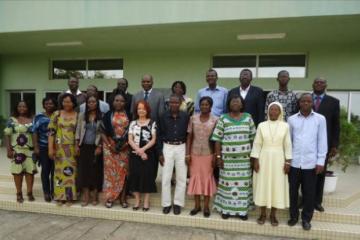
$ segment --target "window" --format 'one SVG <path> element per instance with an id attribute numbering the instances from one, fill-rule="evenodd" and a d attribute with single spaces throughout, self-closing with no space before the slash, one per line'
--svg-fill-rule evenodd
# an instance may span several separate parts
<path id="1" fill-rule="evenodd" d="M 76 74 L 82 79 L 86 78 L 89 79 L 110 79 L 119 78 L 123 77 L 123 59 L 79 59 L 75 60 L 51 60 L 51 79 L 68 79 L 72 75 Z"/>
<path id="2" fill-rule="evenodd" d="M 279 71 L 286 70 L 290 73 L 290 77 L 299 78 L 304 78 L 306 75 L 306 54 L 288 54 L 278 55 L 272 54 L 274 55 L 249 55 L 227 56 L 214 56 L 212 60 L 213 60 L 213 68 L 218 72 L 218 76 L 224 78 L 238 78 L 242 69 L 247 68 L 251 70 L 254 78 L 276 78 Z"/>

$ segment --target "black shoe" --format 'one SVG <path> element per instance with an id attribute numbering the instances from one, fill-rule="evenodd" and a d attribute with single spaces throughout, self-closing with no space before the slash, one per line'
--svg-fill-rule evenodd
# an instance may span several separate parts
<path id="1" fill-rule="evenodd" d="M 248 220 L 248 215 L 240 215 L 239 218 L 244 221 Z"/>
<path id="2" fill-rule="evenodd" d="M 51 202 L 52 199 L 51 198 L 50 194 L 44 194 L 44 200 L 47 202 Z"/>
<path id="3" fill-rule="evenodd" d="M 314 208 L 316 208 L 314 209 L 320 212 L 324 212 L 324 208 L 320 205 L 322 204 L 316 204 Z"/>
<path id="4" fill-rule="evenodd" d="M 170 212 L 171 208 L 171 206 L 167 206 L 169 207 L 163 207 L 163 212 L 164 214 L 168 214 Z"/>
<path id="5" fill-rule="evenodd" d="M 174 205 L 173 208 L 173 212 L 175 215 L 179 215 L 181 212 L 181 206 L 177 205 Z"/>
<path id="6" fill-rule="evenodd" d="M 299 219 L 291 218 L 292 219 L 288 220 L 288 225 L 291 226 L 295 226 L 297 224 L 298 220 Z"/>
<path id="7" fill-rule="evenodd" d="M 304 230 L 309 231 L 311 228 L 311 224 L 310 223 L 306 221 L 302 221 L 302 226 Z"/>
<path id="8" fill-rule="evenodd" d="M 143 211 L 146 212 L 150 210 L 150 208 L 147 208 L 143 207 Z"/>
<path id="9" fill-rule="evenodd" d="M 197 214 L 197 213 L 201 211 L 201 208 L 195 208 L 190 211 L 190 215 L 193 216 Z"/>
<path id="10" fill-rule="evenodd" d="M 135 205 L 133 208 L 133 211 L 137 211 L 139 208 L 139 206 L 136 207 Z"/>
<path id="11" fill-rule="evenodd" d="M 211 214 L 209 209 L 204 209 L 203 215 L 205 218 L 209 218 Z"/>
<path id="12" fill-rule="evenodd" d="M 229 218 L 231 216 L 228 214 L 221 214 L 222 219 L 226 219 L 225 220 Z"/>

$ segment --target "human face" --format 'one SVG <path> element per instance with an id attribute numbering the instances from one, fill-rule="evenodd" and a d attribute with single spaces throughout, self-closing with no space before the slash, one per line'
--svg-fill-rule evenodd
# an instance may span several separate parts
<path id="1" fill-rule="evenodd" d="M 317 94 L 321 94 L 325 92 L 327 85 L 326 80 L 318 78 L 319 79 L 315 79 L 313 83 L 313 91 Z"/>
<path id="2" fill-rule="evenodd" d="M 87 89 L 86 93 L 87 97 L 93 96 L 97 96 L 97 92 L 95 88 L 93 86 L 89 86 Z"/>
<path id="3" fill-rule="evenodd" d="M 176 113 L 179 112 L 180 105 L 180 101 L 178 97 L 173 97 L 175 96 L 171 97 L 170 96 L 169 104 L 170 110 L 172 113 Z"/>
<path id="4" fill-rule="evenodd" d="M 275 105 L 272 105 L 269 109 L 269 116 L 270 120 L 275 121 L 276 119 L 277 121 L 280 115 L 281 111 L 279 106 L 274 104 Z"/>
<path id="5" fill-rule="evenodd" d="M 153 81 L 151 77 L 152 76 L 146 75 L 142 78 L 142 82 L 141 83 L 144 90 L 147 91 L 151 89 L 153 85 Z"/>
<path id="6" fill-rule="evenodd" d="M 77 91 L 79 86 L 79 80 L 77 78 L 73 77 L 71 77 L 68 81 L 68 86 L 71 91 Z"/>
<path id="7" fill-rule="evenodd" d="M 312 107 L 313 103 L 313 100 L 311 95 L 305 95 L 303 96 L 302 96 L 299 102 L 300 110 L 303 113 L 307 113 L 311 112 Z"/>
<path id="8" fill-rule="evenodd" d="M 146 118 L 147 114 L 146 108 L 145 108 L 144 104 L 140 103 L 139 105 L 138 103 L 137 111 L 138 117 L 141 118 Z"/>
<path id="9" fill-rule="evenodd" d="M 116 97 L 114 99 L 113 103 L 113 107 L 115 111 L 123 111 L 125 106 L 125 100 L 122 95 L 116 95 Z"/>
<path id="10" fill-rule="evenodd" d="M 19 102 L 18 107 L 17 105 L 17 110 L 19 115 L 22 116 L 26 115 L 28 112 L 28 107 L 25 102 Z"/>
<path id="11" fill-rule="evenodd" d="M 252 80 L 252 76 L 250 71 L 242 71 L 240 74 L 240 82 L 241 86 L 248 87 L 250 84 Z"/>
<path id="12" fill-rule="evenodd" d="M 126 92 L 127 88 L 127 84 L 126 80 L 125 80 L 122 78 L 118 80 L 117 84 L 117 88 L 122 91 L 125 92 Z"/>
<path id="13" fill-rule="evenodd" d="M 184 92 L 182 87 L 178 82 L 173 88 L 174 95 L 175 94 L 179 96 L 183 96 L 184 94 Z"/>
<path id="14" fill-rule="evenodd" d="M 211 107 L 210 103 L 206 100 L 203 100 L 200 104 L 200 110 L 202 114 L 207 114 L 211 112 Z"/>
<path id="15" fill-rule="evenodd" d="M 92 96 L 88 98 L 87 103 L 87 109 L 88 111 L 92 111 L 96 110 L 97 106 L 97 101 L 96 97 Z"/>
<path id="16" fill-rule="evenodd" d="M 44 108 L 46 112 L 51 114 L 52 113 L 55 111 L 55 105 L 53 101 L 52 100 L 48 100 L 44 102 Z"/>
<path id="17" fill-rule="evenodd" d="M 208 71 L 206 74 L 206 80 L 209 86 L 216 86 L 217 78 L 217 73 L 214 71 Z"/>
<path id="18" fill-rule="evenodd" d="M 242 103 L 240 98 L 233 98 L 230 103 L 229 106 L 230 104 L 229 109 L 230 107 L 230 112 L 240 112 L 243 107 Z"/>
<path id="19" fill-rule="evenodd" d="M 286 72 L 281 72 L 278 77 L 277 79 L 279 83 L 280 86 L 287 86 L 290 79 L 289 74 Z"/>
<path id="20" fill-rule="evenodd" d="M 66 111 L 72 111 L 74 107 L 73 102 L 72 102 L 70 97 L 68 96 L 64 98 L 62 102 L 63 108 Z"/>

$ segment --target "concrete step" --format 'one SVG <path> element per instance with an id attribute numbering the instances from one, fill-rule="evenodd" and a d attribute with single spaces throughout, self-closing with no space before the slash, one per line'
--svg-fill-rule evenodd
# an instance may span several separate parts
<path id="1" fill-rule="evenodd" d="M 162 214 L 161 208 L 153 207 L 148 212 L 138 211 L 134 211 L 130 208 L 124 209 L 117 205 L 110 209 L 106 209 L 103 205 L 93 206 L 81 207 L 79 203 L 74 204 L 70 207 L 64 206 L 58 206 L 53 203 L 45 203 L 42 199 L 38 199 L 34 202 L 25 202 L 21 204 L 17 203 L 13 195 L 4 194 L 0 194 L 0 209 L 18 211 L 22 211 L 53 214 L 82 217 L 86 217 L 115 220 L 119 220 L 146 223 L 182 226 L 211 229 L 239 232 L 272 236 L 300 238 L 307 239 L 360 239 L 360 229 L 358 224 L 344 224 L 316 221 L 312 221 L 312 227 L 311 231 L 303 231 L 300 223 L 293 227 L 286 226 L 286 219 L 279 219 L 280 223 L 278 227 L 272 227 L 268 221 L 264 226 L 259 226 L 256 222 L 256 217 L 250 216 L 248 221 L 242 221 L 237 218 L 231 218 L 227 220 L 222 220 L 218 213 L 212 212 L 211 218 L 204 218 L 200 213 L 196 216 L 190 216 L 187 211 L 183 211 L 180 215 L 176 216 L 171 213 L 167 215 Z"/>

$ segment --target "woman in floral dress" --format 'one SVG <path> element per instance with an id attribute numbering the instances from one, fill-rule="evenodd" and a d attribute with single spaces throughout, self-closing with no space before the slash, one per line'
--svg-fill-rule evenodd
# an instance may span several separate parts
<path id="1" fill-rule="evenodd" d="M 22 186 L 23 178 L 24 174 L 27 187 L 27 195 L 29 201 L 34 201 L 35 199 L 32 192 L 33 188 L 34 176 L 37 172 L 36 165 L 32 158 L 33 152 L 32 131 L 32 119 L 28 104 L 24 101 L 19 101 L 4 130 L 6 137 L 7 155 L 10 160 L 11 158 L 11 172 L 13 175 L 17 193 L 17 202 L 21 203 L 24 201 L 22 193 Z"/>

